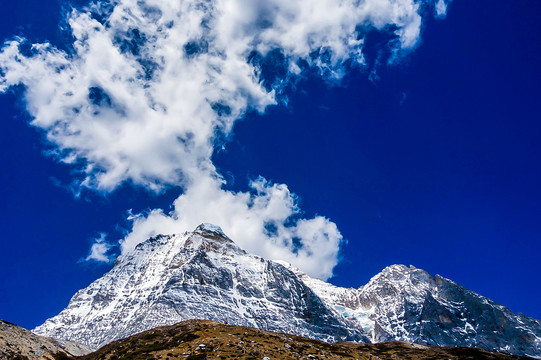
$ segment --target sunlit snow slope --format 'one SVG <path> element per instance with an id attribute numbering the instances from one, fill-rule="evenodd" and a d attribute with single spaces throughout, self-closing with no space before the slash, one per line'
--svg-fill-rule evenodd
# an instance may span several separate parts
<path id="1" fill-rule="evenodd" d="M 203 223 L 194 232 L 176 235 L 153 237 L 140 244 L 131 252 L 120 257 L 111 271 L 74 295 L 66 309 L 34 330 L 37 334 L 75 341 L 97 348 L 114 340 L 162 325 L 168 325 L 192 318 L 213 320 L 263 329 L 289 333 L 329 341 L 345 341 L 376 342 L 398 340 L 422 344 L 449 346 L 470 346 L 541 358 L 541 322 L 520 314 L 516 315 L 506 308 L 438 275 L 434 277 L 422 270 L 402 265 L 389 266 L 371 279 L 368 284 L 357 289 L 340 288 L 308 276 L 286 263 L 268 260 L 246 253 L 225 235 L 219 227 Z"/>
<path id="2" fill-rule="evenodd" d="M 292 272 L 281 265 L 246 253 L 224 235 L 220 228 L 209 224 L 202 224 L 192 233 L 168 236 L 156 236 L 140 244 L 130 253 L 120 257 L 112 270 L 86 288 L 77 292 L 63 311 L 37 328 L 33 332 L 63 339 L 75 339 L 96 349 L 114 340 L 162 325 L 168 325 L 189 319 L 208 319 L 246 326 L 289 333 L 329 341 L 340 341 L 344 340 L 367 341 L 355 324 L 345 319 L 321 301 L 319 297 Z"/>

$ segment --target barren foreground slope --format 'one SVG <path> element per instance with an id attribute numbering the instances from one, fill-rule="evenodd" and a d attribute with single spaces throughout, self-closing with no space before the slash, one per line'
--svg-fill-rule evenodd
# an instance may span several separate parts
<path id="1" fill-rule="evenodd" d="M 93 350 L 83 345 L 69 341 L 50 338 L 36 335 L 29 331 L 13 324 L 0 320 L 0 359 L 12 360 L 43 359 L 69 358 L 72 356 L 86 354 Z"/>
<path id="2" fill-rule="evenodd" d="M 277 333 L 205 320 L 189 320 L 170 326 L 159 327 L 109 344 L 91 354 L 81 357 L 80 360 L 157 359 L 252 359 L 256 360 L 293 359 L 438 359 L 446 360 L 451 359 L 527 359 L 529 358 L 498 353 L 494 353 L 474 348 L 420 346 L 402 342 L 395 342 L 374 344 L 340 343 L 332 344 L 291 335 Z"/>

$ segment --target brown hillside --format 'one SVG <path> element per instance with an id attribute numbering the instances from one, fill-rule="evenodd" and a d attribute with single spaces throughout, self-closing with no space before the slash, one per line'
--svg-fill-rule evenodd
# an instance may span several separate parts
<path id="1" fill-rule="evenodd" d="M 493 353 L 473 348 L 433 347 L 397 342 L 374 344 L 340 343 L 332 344 L 290 335 L 225 324 L 206 320 L 190 320 L 170 326 L 156 328 L 109 344 L 95 352 L 77 359 L 91 360 L 170 359 L 187 359 L 192 360 L 215 359 L 245 359 L 264 360 L 287 359 L 441 359 L 526 359 L 528 358 L 498 353 Z"/>
<path id="2" fill-rule="evenodd" d="M 71 359 L 71 356 L 86 354 L 93 350 L 83 345 L 70 341 L 59 340 L 51 338 L 40 336 L 20 327 L 5 321 L 0 320 L 0 360 L 33 360 L 37 359 L 44 360 L 52 360 L 58 358 L 66 358 Z"/>

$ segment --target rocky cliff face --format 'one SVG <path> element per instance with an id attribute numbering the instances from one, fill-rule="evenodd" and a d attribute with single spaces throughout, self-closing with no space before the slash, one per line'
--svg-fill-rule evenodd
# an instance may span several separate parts
<path id="1" fill-rule="evenodd" d="M 515 314 L 505 307 L 438 275 L 433 277 L 423 270 L 402 265 L 394 265 L 388 267 L 371 279 L 368 284 L 357 289 L 344 289 L 310 278 L 296 270 L 292 269 L 323 301 L 345 317 L 356 322 L 368 335 L 372 342 L 399 341 L 430 345 L 474 347 L 541 358 L 541 321 Z"/>
<path id="2" fill-rule="evenodd" d="M 390 266 L 370 280 L 368 284 L 357 289 L 340 288 L 309 277 L 286 263 L 269 261 L 246 253 L 236 245 L 216 226 L 203 224 L 193 232 L 180 235 L 154 237 L 140 244 L 130 253 L 120 257 L 112 270 L 86 288 L 76 293 L 65 310 L 34 330 L 38 334 L 77 341 L 96 348 L 115 340 L 162 325 L 168 325 L 190 319 L 206 319 L 298 335 L 328 341 L 344 341 L 377 342 L 397 340 L 421 344 L 448 346 L 470 346 L 541 358 L 541 322 L 521 315 L 516 315 L 506 308 L 439 276 L 433 277 L 422 270 L 401 265 Z"/>
<path id="3" fill-rule="evenodd" d="M 322 302 L 320 298 L 292 272 L 281 265 L 244 252 L 216 227 L 204 223 L 192 233 L 180 235 L 154 237 L 138 245 L 132 253 L 120 257 L 112 270 L 86 288 L 76 293 L 65 310 L 34 330 L 35 333 L 63 339 L 73 340 L 98 348 L 114 340 L 162 325 L 168 325 L 190 319 L 208 319 L 239 325 L 294 334 L 329 341 L 368 341 L 361 331 Z"/>
<path id="4" fill-rule="evenodd" d="M 0 320 L 0 359 L 13 359 L 22 360 L 29 359 L 54 359 L 60 356 L 78 356 L 90 353 L 93 350 L 86 346 L 70 341 L 53 339 L 36 335 L 29 331 L 13 324 Z"/>

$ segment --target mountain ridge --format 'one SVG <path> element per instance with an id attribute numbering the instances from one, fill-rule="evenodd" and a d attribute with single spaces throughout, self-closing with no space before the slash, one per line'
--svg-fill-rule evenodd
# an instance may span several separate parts
<path id="1" fill-rule="evenodd" d="M 179 321 L 195 318 L 207 318 L 241 325 L 290 333 L 329 341 L 360 340 L 367 341 L 363 333 L 347 320 L 339 317 L 326 305 L 299 279 L 282 265 L 247 253 L 221 233 L 201 225 L 194 232 L 169 236 L 155 236 L 138 245 L 133 251 L 120 257 L 113 269 L 84 289 L 77 292 L 66 309 L 34 330 L 38 334 L 61 338 L 70 338 L 97 348 L 113 340 L 162 325 L 171 325 Z"/>
<path id="2" fill-rule="evenodd" d="M 397 340 L 429 345 L 470 346 L 541 358 L 541 322 L 522 315 L 516 315 L 503 306 L 438 275 L 433 277 L 423 270 L 402 265 L 391 265 L 375 276 L 365 285 L 358 288 L 341 288 L 310 277 L 285 262 L 267 260 L 247 253 L 226 236 L 219 227 L 209 224 L 201 224 L 195 231 L 177 235 L 158 235 L 141 243 L 131 252 L 121 256 L 111 271 L 74 295 L 67 308 L 34 330 L 38 334 L 71 339 L 96 347 L 117 339 L 161 325 L 168 325 L 192 318 L 202 318 L 298 335 L 333 342 L 344 341 L 377 342 Z"/>
<path id="3" fill-rule="evenodd" d="M 457 344 L 461 346 L 477 347 L 525 355 L 540 357 L 541 347 L 541 321 L 520 314 L 516 315 L 507 308 L 456 283 L 439 275 L 432 276 L 425 271 L 412 266 L 398 265 L 390 265 L 372 278 L 367 284 L 356 289 L 340 289 L 349 293 L 349 305 L 340 299 L 332 298 L 332 291 L 327 290 L 328 284 L 304 275 L 299 276 L 326 302 L 334 305 L 335 309 L 347 316 L 359 319 L 360 324 L 366 325 L 366 316 L 375 321 L 363 329 L 368 333 L 372 342 L 393 341 L 402 341 L 430 345 L 446 345 Z M 401 317 L 399 311 L 404 312 Z"/>

